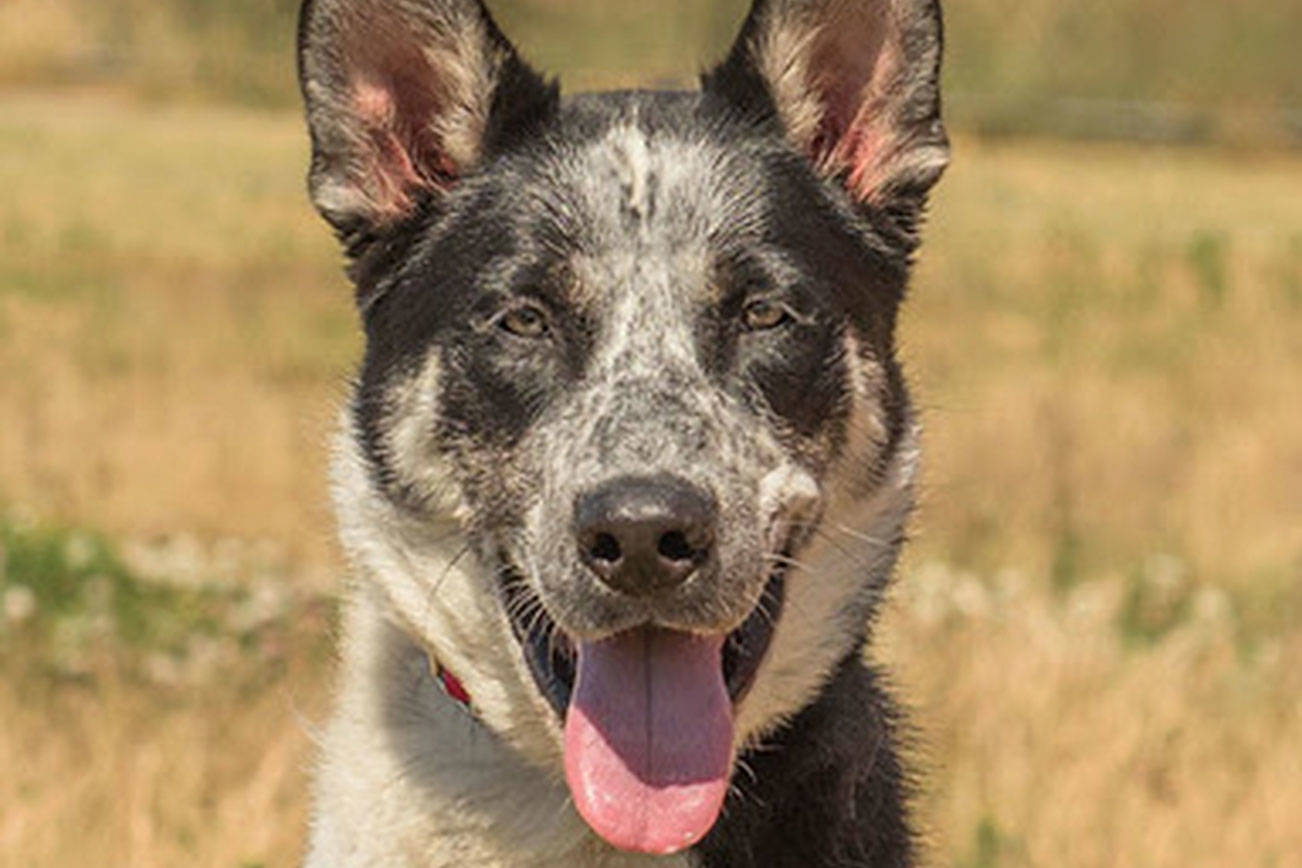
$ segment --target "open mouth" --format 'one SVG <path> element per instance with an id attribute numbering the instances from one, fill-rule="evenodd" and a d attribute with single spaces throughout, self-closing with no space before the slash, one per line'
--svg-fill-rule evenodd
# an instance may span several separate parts
<path id="1" fill-rule="evenodd" d="M 532 596 L 523 578 L 509 566 L 503 569 L 500 580 L 502 594 L 513 632 L 522 649 L 532 675 L 538 687 L 563 722 L 570 704 L 577 674 L 577 652 L 572 641 L 552 620 Z M 785 569 L 778 567 L 771 575 L 757 605 L 743 623 L 726 637 L 722 647 L 721 660 L 723 678 L 730 699 L 734 705 L 744 697 L 753 683 L 771 641 L 774 629 L 781 614 L 785 593 Z"/>
<path id="2" fill-rule="evenodd" d="M 598 835 L 620 850 L 656 854 L 676 853 L 698 842 L 714 826 L 728 792 L 732 768 L 735 707 L 751 687 L 771 641 L 785 595 L 785 573 L 780 567 L 770 577 L 756 606 L 742 624 L 727 635 L 699 635 L 645 624 L 597 641 L 573 642 L 547 615 L 520 576 L 505 572 L 500 583 L 513 629 L 537 685 L 563 722 L 565 774 L 576 809 Z"/>

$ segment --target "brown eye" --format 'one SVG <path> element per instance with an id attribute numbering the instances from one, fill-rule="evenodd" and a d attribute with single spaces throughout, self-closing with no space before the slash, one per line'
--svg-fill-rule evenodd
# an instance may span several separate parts
<path id="1" fill-rule="evenodd" d="M 517 336 L 528 338 L 536 338 L 544 336 L 549 331 L 546 316 L 542 310 L 532 305 L 526 305 L 507 311 L 500 317 L 499 322 L 500 327 Z"/>
<path id="2" fill-rule="evenodd" d="M 785 323 L 790 319 L 790 315 L 786 307 L 779 303 L 762 299 L 756 299 L 747 304 L 744 310 L 744 321 L 747 329 L 756 331 L 773 329 Z"/>

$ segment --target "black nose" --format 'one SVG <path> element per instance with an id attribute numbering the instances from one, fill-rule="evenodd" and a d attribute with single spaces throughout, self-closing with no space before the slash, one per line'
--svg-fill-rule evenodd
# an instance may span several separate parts
<path id="1" fill-rule="evenodd" d="M 576 499 L 575 525 L 581 559 L 607 586 L 630 595 L 648 596 L 677 587 L 709 559 L 714 542 L 717 508 L 714 498 L 685 480 L 666 475 L 651 477 L 622 477 L 607 482 Z"/>

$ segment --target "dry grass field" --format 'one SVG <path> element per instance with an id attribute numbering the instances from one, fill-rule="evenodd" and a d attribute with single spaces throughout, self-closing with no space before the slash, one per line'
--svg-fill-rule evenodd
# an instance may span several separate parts
<path id="1" fill-rule="evenodd" d="M 958 866 L 1302 866 L 1302 176 L 1302 157 L 1269 153 L 960 141 L 953 172 L 942 184 L 902 337 L 927 423 L 928 479 L 916 535 L 874 653 L 893 664 L 920 728 L 921 804 L 936 864 Z M 143 107 L 128 99 L 82 96 L 0 98 L 0 651 L 0 866 L 292 865 L 302 836 L 311 727 L 324 708 L 331 612 L 323 597 L 339 579 L 323 477 L 334 408 L 359 345 L 335 249 L 302 194 L 306 146 L 296 116 L 229 109 Z"/>
<path id="2" fill-rule="evenodd" d="M 1053 103 L 1065 99 L 1159 102 L 1162 115 L 1173 111 L 1185 137 L 1218 137 L 1218 113 L 1229 113 L 1234 138 L 1261 126 L 1260 113 L 1284 112 L 1289 118 L 1282 136 L 1296 142 L 1302 133 L 1298 111 L 1302 98 L 1302 18 L 1295 0 L 1084 0 L 956 0 L 947 4 L 947 82 L 952 117 L 992 128 L 1078 134 L 1108 133 L 1095 119 L 1053 112 Z M 283 106 L 297 102 L 290 45 L 299 0 L 1 0 L 0 5 L 0 84 L 118 84 L 154 100 L 201 98 Z M 581 87 L 684 80 L 719 54 L 749 6 L 749 0 L 659 0 L 655 4 L 580 0 L 487 0 L 495 15 L 533 59 Z"/>

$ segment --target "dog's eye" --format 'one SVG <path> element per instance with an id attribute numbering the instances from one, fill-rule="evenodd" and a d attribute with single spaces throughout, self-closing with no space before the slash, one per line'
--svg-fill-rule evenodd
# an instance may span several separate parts
<path id="1" fill-rule="evenodd" d="M 549 329 L 546 314 L 539 308 L 533 305 L 524 305 L 504 312 L 498 319 L 499 326 L 514 335 L 527 338 L 537 338 L 546 335 Z"/>
<path id="2" fill-rule="evenodd" d="M 786 306 L 774 301 L 762 299 L 757 299 L 748 303 L 743 312 L 744 323 L 747 329 L 755 331 L 774 329 L 791 319 L 791 315 Z"/>

